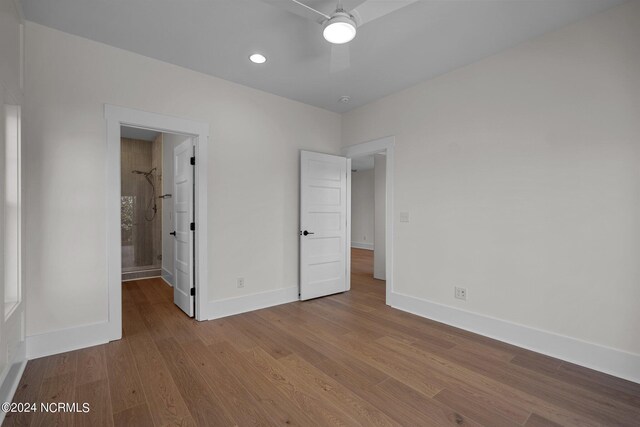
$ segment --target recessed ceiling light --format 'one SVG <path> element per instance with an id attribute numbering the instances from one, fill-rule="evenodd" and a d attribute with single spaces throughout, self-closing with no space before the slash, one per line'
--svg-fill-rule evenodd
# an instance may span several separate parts
<path id="1" fill-rule="evenodd" d="M 249 56 L 249 58 L 252 62 L 257 64 L 261 64 L 265 63 L 267 59 L 266 58 L 264 55 L 258 53 L 254 53 Z"/>
<path id="2" fill-rule="evenodd" d="M 350 100 L 350 96 L 343 96 L 339 98 L 339 100 L 341 103 L 345 103 L 345 104 L 349 102 Z"/>
<path id="3" fill-rule="evenodd" d="M 324 25 L 323 36 L 329 42 L 335 44 L 343 44 L 353 40 L 356 35 L 356 24 L 353 18 L 348 14 L 342 11 L 336 11 L 329 20 L 326 21 Z"/>

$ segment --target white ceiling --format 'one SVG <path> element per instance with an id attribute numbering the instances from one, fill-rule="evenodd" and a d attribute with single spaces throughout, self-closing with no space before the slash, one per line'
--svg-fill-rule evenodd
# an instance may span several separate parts
<path id="1" fill-rule="evenodd" d="M 337 112 L 343 112 L 472 62 L 620 3 L 625 0 L 421 0 L 367 24 L 358 30 L 357 38 L 348 44 L 351 68 L 336 72 L 330 70 L 331 46 L 322 38 L 320 25 L 260 0 L 22 0 L 26 19 L 57 29 L 323 108 Z M 251 64 L 247 58 L 253 51 L 267 55 L 267 64 L 259 65 Z M 303 0 L 311 6 L 331 10 L 331 0 Z M 352 99 L 346 105 L 338 100 L 345 94 Z M 342 48 L 335 55 L 345 54 Z"/>
<path id="2" fill-rule="evenodd" d="M 155 141 L 160 134 L 159 132 L 152 130 L 146 129 L 121 126 L 121 137 L 125 138 L 146 141 Z"/>
<path id="3" fill-rule="evenodd" d="M 374 155 L 369 155 L 367 156 L 358 157 L 352 159 L 351 170 L 359 172 L 367 170 L 374 169 L 375 162 Z"/>

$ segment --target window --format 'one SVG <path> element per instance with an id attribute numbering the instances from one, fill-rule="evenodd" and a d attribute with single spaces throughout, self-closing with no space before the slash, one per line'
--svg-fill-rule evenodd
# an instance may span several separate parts
<path id="1" fill-rule="evenodd" d="M 20 216 L 20 161 L 21 139 L 21 112 L 19 106 L 11 105 L 5 105 L 5 152 L 4 225 L 4 243 L 5 319 L 9 317 L 21 301 L 20 229 L 21 225 Z"/>

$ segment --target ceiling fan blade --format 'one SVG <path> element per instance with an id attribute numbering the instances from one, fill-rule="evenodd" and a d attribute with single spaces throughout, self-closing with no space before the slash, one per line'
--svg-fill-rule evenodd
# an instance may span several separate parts
<path id="1" fill-rule="evenodd" d="M 335 73 L 340 72 L 346 70 L 350 68 L 350 49 L 349 44 L 332 44 L 331 47 L 330 70 L 331 73 Z"/>
<path id="2" fill-rule="evenodd" d="M 297 15 L 316 22 L 321 23 L 330 18 L 329 16 L 319 11 L 312 8 L 301 1 L 297 0 L 261 0 L 264 2 L 285 10 Z"/>
<path id="3" fill-rule="evenodd" d="M 419 0 L 367 0 L 351 12 L 359 26 L 360 26 L 407 6 Z"/>
<path id="4" fill-rule="evenodd" d="M 354 9 L 355 9 L 362 4 L 368 0 L 341 0 L 341 4 L 342 8 L 346 11 L 350 11 Z"/>

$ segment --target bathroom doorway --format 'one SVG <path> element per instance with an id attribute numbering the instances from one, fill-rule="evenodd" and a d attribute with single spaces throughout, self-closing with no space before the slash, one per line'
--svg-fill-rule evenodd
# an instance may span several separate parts
<path id="1" fill-rule="evenodd" d="M 122 281 L 161 276 L 163 256 L 163 237 L 162 233 L 163 199 L 171 197 L 170 193 L 163 193 L 164 182 L 169 180 L 163 174 L 163 134 L 156 131 L 122 126 L 121 131 L 121 226 L 122 260 Z"/>
<path id="2" fill-rule="evenodd" d="M 123 125 L 120 130 L 121 140 L 120 155 L 121 177 L 120 206 L 122 283 L 131 285 L 126 289 L 147 284 L 164 282 L 174 288 L 174 303 L 188 315 L 193 317 L 195 310 L 194 264 L 195 244 L 194 197 L 195 173 L 195 147 L 193 137 L 189 135 L 169 133 Z"/>
<path id="3" fill-rule="evenodd" d="M 207 275 L 208 244 L 207 239 L 207 191 L 209 124 L 166 115 L 106 104 L 105 111 L 107 150 L 107 253 L 109 304 L 108 334 L 111 341 L 122 338 L 123 288 L 129 282 L 122 282 L 123 240 L 136 248 L 133 236 L 123 236 L 123 197 L 122 174 L 135 175 L 151 194 L 155 191 L 155 218 L 149 222 L 166 218 L 171 211 L 174 227 L 172 231 L 162 220 L 160 226 L 161 263 L 152 260 L 152 265 L 157 272 L 159 263 L 161 279 L 136 280 L 139 282 L 172 282 L 173 302 L 188 315 L 198 320 L 208 319 Z M 142 167 L 122 167 L 122 140 L 124 128 L 145 129 L 162 134 L 162 166 L 154 170 L 150 162 Z M 149 219 L 154 206 L 147 197 L 146 203 L 142 203 L 142 219 L 145 211 Z M 174 260 L 174 267 L 165 269 L 173 272 L 172 277 L 164 277 L 164 262 L 169 259 Z M 177 136 L 174 145 L 166 144 L 170 136 Z M 167 256 L 166 246 L 174 248 L 173 256 Z M 168 184 L 168 177 L 173 177 L 173 184 Z M 156 183 L 153 189 L 147 178 Z M 135 253 L 129 259 L 136 260 Z M 167 165 L 174 167 L 171 172 Z M 147 254 L 141 259 L 149 259 Z M 167 207 L 172 202 L 172 208 Z"/>

